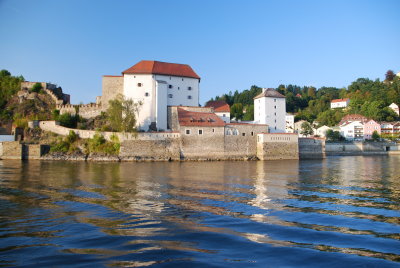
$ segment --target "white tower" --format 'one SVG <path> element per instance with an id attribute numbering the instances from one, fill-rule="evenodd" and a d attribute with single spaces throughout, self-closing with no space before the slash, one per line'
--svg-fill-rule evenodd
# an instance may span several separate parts
<path id="1" fill-rule="evenodd" d="M 264 87 L 262 93 L 254 98 L 254 119 L 256 124 L 267 124 L 269 127 L 269 133 L 285 133 L 285 129 L 286 123 L 285 119 L 286 113 L 286 103 L 285 96 L 281 94 L 275 90 L 271 88 L 266 89 Z"/>

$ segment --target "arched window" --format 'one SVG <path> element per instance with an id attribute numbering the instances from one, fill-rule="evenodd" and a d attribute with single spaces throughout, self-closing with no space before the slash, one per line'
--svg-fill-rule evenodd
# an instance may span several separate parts
<path id="1" fill-rule="evenodd" d="M 232 135 L 232 133 L 231 129 L 227 129 L 226 131 L 226 135 Z"/>

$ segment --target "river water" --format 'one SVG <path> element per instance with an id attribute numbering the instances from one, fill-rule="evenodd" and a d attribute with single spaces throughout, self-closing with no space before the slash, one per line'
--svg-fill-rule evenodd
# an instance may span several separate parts
<path id="1" fill-rule="evenodd" d="M 29 161 L 0 161 L 0 266 L 37 267 L 136 267 L 146 266 L 169 267 L 310 267 L 400 267 L 400 156 L 352 157 L 348 156 L 306 161 L 194 162 L 108 163 Z"/>

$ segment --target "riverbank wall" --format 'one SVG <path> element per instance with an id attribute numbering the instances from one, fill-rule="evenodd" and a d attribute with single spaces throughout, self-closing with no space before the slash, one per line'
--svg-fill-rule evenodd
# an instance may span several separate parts
<path id="1" fill-rule="evenodd" d="M 353 142 L 331 143 L 326 143 L 325 147 L 325 151 L 327 156 L 335 156 L 356 155 L 383 155 L 400 154 L 400 145 L 396 143 L 392 142 L 371 142 Z"/>

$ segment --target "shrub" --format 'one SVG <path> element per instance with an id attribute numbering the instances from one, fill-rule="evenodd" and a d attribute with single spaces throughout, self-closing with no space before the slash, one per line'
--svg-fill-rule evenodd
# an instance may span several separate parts
<path id="1" fill-rule="evenodd" d="M 28 120 L 24 118 L 20 118 L 15 120 L 14 121 L 14 125 L 17 127 L 26 129 L 27 127 L 28 129 Z"/>
<path id="2" fill-rule="evenodd" d="M 64 113 L 66 114 L 63 114 L 58 117 L 58 121 L 60 122 L 60 125 L 65 127 L 72 128 L 76 128 L 78 120 L 79 117 L 76 115 L 72 115 L 68 113 Z"/>
<path id="3" fill-rule="evenodd" d="M 32 87 L 31 92 L 41 93 L 39 92 L 41 92 L 43 88 L 41 84 L 42 83 L 35 83 Z"/>
<path id="4" fill-rule="evenodd" d="M 106 141 L 106 140 L 100 133 L 96 133 L 93 138 L 88 140 L 86 147 L 87 153 L 91 153 L 95 152 L 100 153 L 104 153 L 110 155 L 114 155 L 118 154 L 120 149 L 120 145 L 118 137 L 116 135 L 112 135 L 111 137 L 111 141 Z"/>
<path id="5" fill-rule="evenodd" d="M 71 144 L 71 143 L 75 142 L 78 138 L 78 136 L 74 131 L 70 130 L 68 136 L 66 136 L 65 141 Z"/>

